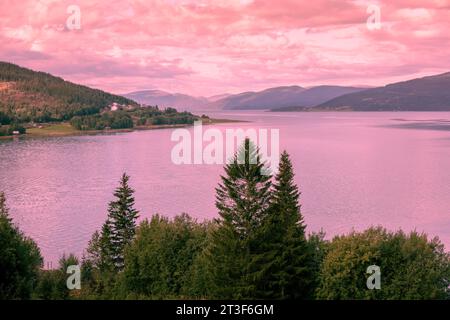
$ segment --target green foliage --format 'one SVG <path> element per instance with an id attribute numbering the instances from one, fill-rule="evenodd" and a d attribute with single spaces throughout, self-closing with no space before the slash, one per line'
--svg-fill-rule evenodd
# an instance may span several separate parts
<path id="1" fill-rule="evenodd" d="M 78 265 L 79 262 L 76 256 L 72 255 L 67 256 L 63 255 L 59 261 L 59 268 L 55 270 L 41 270 L 39 274 L 38 282 L 36 288 L 33 293 L 33 299 L 52 300 L 65 300 L 70 298 L 70 291 L 67 287 L 67 280 L 68 276 L 67 271 L 68 267 L 72 265 Z"/>
<path id="2" fill-rule="evenodd" d="M 33 299 L 44 300 L 64 300 L 68 298 L 67 287 L 62 273 L 58 270 L 40 270 L 37 285 L 33 293 Z"/>
<path id="3" fill-rule="evenodd" d="M 0 126 L 2 125 L 6 125 L 11 123 L 12 120 L 10 116 L 5 113 L 1 111 L 0 112 Z"/>
<path id="4" fill-rule="evenodd" d="M 179 114 L 179 115 L 166 116 L 162 115 L 155 116 L 152 120 L 152 124 L 155 125 L 165 125 L 186 124 L 191 124 L 197 119 L 195 116 L 183 114 Z"/>
<path id="5" fill-rule="evenodd" d="M 11 135 L 15 132 L 19 132 L 19 134 L 24 134 L 26 133 L 26 129 L 21 125 L 17 123 L 14 123 L 10 125 L 8 129 L 8 134 Z"/>
<path id="6" fill-rule="evenodd" d="M 0 126 L 0 137 L 3 136 L 9 136 L 9 131 L 7 126 Z"/>
<path id="7" fill-rule="evenodd" d="M 208 224 L 198 223 L 187 215 L 183 214 L 171 220 L 155 214 L 150 221 L 145 220 L 139 226 L 136 238 L 126 251 L 125 266 L 123 277 L 125 292 L 126 296 L 142 296 L 154 298 L 173 298 L 191 294 L 191 287 L 186 284 L 190 282 L 190 269 L 193 262 L 205 245 Z"/>
<path id="8" fill-rule="evenodd" d="M 248 242 L 240 238 L 230 223 L 222 220 L 217 221 L 218 226 L 213 232 L 208 246 L 196 262 L 195 269 L 197 269 L 195 286 L 200 289 L 198 295 L 216 299 L 240 299 L 250 297 L 253 283 L 249 278 L 250 273 L 249 269 L 251 261 L 250 246 Z M 203 276 L 197 271 L 203 272 Z"/>
<path id="9" fill-rule="evenodd" d="M 82 284 L 81 291 L 79 295 L 80 299 L 89 300 L 93 300 L 102 299 L 100 300 L 114 299 L 118 298 L 117 291 L 117 283 L 120 276 L 111 269 L 98 269 L 92 265 L 91 261 L 87 260 L 83 260 L 81 268 L 81 278 Z"/>
<path id="10" fill-rule="evenodd" d="M 204 299 L 450 299 L 450 256 L 437 238 L 429 240 L 426 235 L 413 232 L 406 234 L 401 231 L 390 232 L 380 227 L 336 237 L 328 242 L 323 231 L 305 237 L 305 225 L 299 202 L 300 193 L 294 179 L 292 164 L 286 151 L 282 154 L 278 174 L 273 177 L 264 174 L 265 165 L 261 162 L 257 148 L 247 139 L 230 164 L 225 167 L 225 173 L 216 191 L 216 203 L 220 218 L 210 222 L 198 222 L 185 214 L 169 219 L 155 214 L 150 221 L 145 220 L 136 228 L 138 213 L 134 208 L 134 190 L 129 187 L 129 177 L 124 174 L 108 208 L 108 217 L 101 230 L 94 233 L 82 261 L 82 290 L 77 292 L 69 291 L 66 286 L 68 265 L 78 265 L 78 259 L 72 255 L 61 259 L 59 270 L 40 270 L 42 259 L 35 243 L 20 232 L 12 223 L 6 206 L 4 194 L 0 192 L 0 299 L 74 299 L 170 299 L 175 298 Z M 369 290 L 366 285 L 368 275 L 366 271 L 371 264 L 381 267 L 381 290 Z M 152 108 L 144 112 L 160 113 L 159 109 Z"/>
<path id="11" fill-rule="evenodd" d="M 85 116 L 75 116 L 70 122 L 73 127 L 78 130 L 103 130 L 107 128 L 115 129 L 132 128 L 135 126 L 158 125 L 192 124 L 197 118 L 197 117 L 187 112 L 178 113 L 175 109 L 160 111 L 159 109 L 152 107 L 139 107 L 132 110 L 123 110 L 107 112 L 104 112 L 100 114 Z"/>
<path id="12" fill-rule="evenodd" d="M 86 258 L 90 265 L 94 268 L 101 270 L 113 270 L 113 263 L 111 259 L 112 253 L 111 245 L 110 240 L 110 226 L 108 223 L 104 223 L 102 227 L 101 232 L 95 231 L 90 241 L 86 250 L 87 254 Z"/>
<path id="13" fill-rule="evenodd" d="M 212 241 L 213 235 L 217 235 L 216 231 L 218 226 L 217 221 L 212 221 L 207 224 L 207 231 L 205 237 L 205 243 L 194 258 L 186 276 L 185 277 L 184 286 L 181 292 L 182 296 L 197 299 L 205 299 L 214 297 L 214 295 L 219 289 L 214 281 L 220 275 L 214 275 L 210 272 L 214 270 L 211 266 L 211 262 L 208 255 Z M 226 287 L 231 287 L 231 281 L 230 281 Z"/>
<path id="14" fill-rule="evenodd" d="M 246 139 L 231 163 L 225 166 L 225 176 L 222 176 L 222 182 L 216 189 L 216 206 L 223 221 L 230 224 L 234 231 L 240 239 L 246 240 L 251 237 L 260 226 L 267 215 L 270 203 L 271 176 L 262 174 L 266 169 L 265 164 L 261 162 L 261 158 L 255 145 L 248 139 Z"/>
<path id="15" fill-rule="evenodd" d="M 113 299 L 116 295 L 117 272 L 112 257 L 113 254 L 112 245 L 110 238 L 111 232 L 109 224 L 105 222 L 102 227 L 101 232 L 96 231 L 89 242 L 88 247 L 86 250 L 86 256 L 83 257 L 81 270 L 82 272 L 82 289 L 81 296 L 85 299 Z"/>
<path id="16" fill-rule="evenodd" d="M 413 232 L 406 236 L 402 231 L 394 232 L 389 232 L 379 227 L 369 229 L 361 233 L 353 232 L 348 235 L 335 237 L 330 244 L 322 265 L 320 276 L 320 285 L 317 291 L 317 297 L 321 299 L 443 299 L 449 297 L 450 258 L 448 253 L 444 253 L 444 247 L 437 238 L 428 240 L 426 235 Z M 378 265 L 381 270 L 381 290 L 369 290 L 366 285 L 367 276 L 366 271 L 370 265 Z"/>
<path id="17" fill-rule="evenodd" d="M 119 187 L 114 191 L 115 200 L 109 203 L 107 219 L 102 227 L 101 232 L 96 231 L 89 243 L 87 250 L 87 255 L 83 258 L 82 269 L 82 278 L 86 285 L 82 292 L 82 296 L 86 297 L 109 298 L 113 298 L 117 296 L 120 277 L 118 275 L 124 268 L 124 258 L 126 246 L 130 245 L 135 236 L 136 228 L 136 221 L 138 217 L 138 211 L 134 209 L 134 190 L 128 186 L 129 178 L 124 172 L 121 179 Z"/>
<path id="18" fill-rule="evenodd" d="M 73 118 L 70 122 L 73 127 L 78 130 L 103 130 L 108 127 L 112 129 L 116 129 L 133 128 L 134 124 L 131 116 L 126 113 L 127 112 L 118 111 L 116 112 L 110 112 L 96 115 L 86 116 L 77 116 Z"/>
<path id="19" fill-rule="evenodd" d="M 255 279 L 252 260 L 254 255 L 258 253 L 258 246 L 262 242 L 260 229 L 269 212 L 270 200 L 271 176 L 263 174 L 266 165 L 260 161 L 260 156 L 256 147 L 250 140 L 246 139 L 243 145 L 235 156 L 234 161 L 225 167 L 226 176 L 222 176 L 222 182 L 216 190 L 216 204 L 221 218 L 218 222 L 219 226 L 212 236 L 211 244 L 206 254 L 210 262 L 210 273 L 214 287 L 210 293 L 214 298 L 247 298 L 254 297 L 258 279 Z"/>
<path id="20" fill-rule="evenodd" d="M 320 232 L 314 232 L 310 234 L 307 240 L 309 250 L 310 258 L 309 263 L 309 267 L 312 273 L 311 280 L 312 280 L 311 287 L 314 291 L 312 294 L 312 298 L 316 298 L 316 293 L 317 293 L 315 289 L 319 287 L 320 281 L 320 274 L 325 256 L 327 254 L 329 246 L 329 241 L 325 240 L 325 233 L 322 229 Z"/>
<path id="21" fill-rule="evenodd" d="M 168 108 L 162 111 L 158 109 L 151 108 L 149 112 L 142 112 L 141 115 L 147 118 L 147 122 L 149 122 L 154 125 L 165 125 L 188 124 L 192 124 L 199 118 L 186 111 L 182 112 L 177 112 L 177 110 L 173 108 Z M 150 108 L 143 108 L 143 110 L 148 109 Z"/>
<path id="22" fill-rule="evenodd" d="M 272 195 L 270 213 L 264 221 L 258 241 L 257 251 L 253 259 L 254 276 L 258 281 L 254 296 L 263 298 L 280 299 L 294 298 L 299 299 L 311 298 L 313 293 L 313 277 L 314 273 L 310 262 L 312 258 L 305 234 L 305 225 L 300 211 L 299 198 L 300 194 L 294 180 L 293 168 L 288 154 L 284 151 L 280 160 L 279 171 L 275 178 Z"/>
<path id="23" fill-rule="evenodd" d="M 102 229 L 102 239 L 105 243 L 105 251 L 108 255 L 107 259 L 112 262 L 114 267 L 118 272 L 124 268 L 124 254 L 126 246 L 130 244 L 135 235 L 136 227 L 136 222 L 139 213 L 134 208 L 135 201 L 133 196 L 134 190 L 128 186 L 129 177 L 124 173 L 120 181 L 120 186 L 115 190 L 114 195 L 117 199 L 109 203 L 108 213 L 108 217 Z"/>
<path id="24" fill-rule="evenodd" d="M 7 115 L 8 117 L 13 118 L 20 122 L 27 122 L 31 121 L 38 122 L 61 121 L 69 120 L 75 116 L 79 116 L 96 114 L 114 102 L 124 105 L 129 105 L 138 106 L 135 102 L 126 98 L 72 83 L 46 73 L 33 71 L 10 63 L 0 62 L 0 82 L 6 82 L 10 88 L 0 91 L 0 111 Z"/>
<path id="25" fill-rule="evenodd" d="M 20 134 L 25 134 L 26 132 L 26 128 L 21 125 L 17 123 L 13 123 L 8 126 L 0 126 L 0 136 L 8 136 L 12 135 L 16 132 L 18 132 Z"/>
<path id="26" fill-rule="evenodd" d="M 0 191 L 0 300 L 9 299 L 26 299 L 30 298 L 34 286 L 35 286 L 40 268 L 43 262 L 39 249 L 34 241 L 26 236 L 13 224 L 8 211 L 4 194 Z"/>
<path id="27" fill-rule="evenodd" d="M 132 128 L 136 125 L 140 126 L 151 125 L 164 125 L 191 124 L 199 118 L 188 112 L 179 112 L 171 107 L 161 111 L 156 107 L 141 107 L 135 102 L 126 98 L 110 94 L 102 91 L 71 83 L 43 72 L 37 72 L 8 63 L 0 62 L 0 84 L 2 88 L 0 92 L 0 136 L 11 135 L 12 131 L 7 128 L 2 128 L 1 125 L 17 124 L 30 122 L 39 123 L 70 121 L 71 125 L 78 130 L 103 130 L 107 128 L 116 129 Z M 116 102 L 122 110 L 112 112 L 107 108 Z M 21 134 L 24 128 L 20 127 Z"/>

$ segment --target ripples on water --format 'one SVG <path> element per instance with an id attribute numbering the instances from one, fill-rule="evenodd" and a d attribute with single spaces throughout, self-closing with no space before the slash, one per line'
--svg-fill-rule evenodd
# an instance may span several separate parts
<path id="1" fill-rule="evenodd" d="M 450 113 L 297 113 L 233 112 L 216 113 L 217 118 L 230 118 L 253 121 L 249 123 L 221 124 L 215 126 L 223 130 L 230 127 L 280 128 L 280 143 L 292 156 L 297 180 L 302 192 L 302 208 L 309 231 L 325 230 L 329 236 L 380 224 L 388 228 L 423 231 L 440 237 L 448 248 L 450 244 L 450 135 L 449 129 Z M 107 206 L 118 180 L 124 171 L 131 175 L 131 184 L 136 190 L 136 206 L 141 212 L 141 219 L 159 213 L 170 216 L 186 212 L 199 219 L 216 217 L 214 190 L 223 172 L 221 165 L 173 165 L 169 157 L 174 143 L 170 141 L 171 129 L 165 129 L 121 134 L 7 141 L 0 141 L 0 188 L 6 192 L 12 216 L 24 231 L 38 242 L 47 261 L 56 262 L 61 254 L 71 252 L 81 255 L 91 235 L 105 221 Z"/>

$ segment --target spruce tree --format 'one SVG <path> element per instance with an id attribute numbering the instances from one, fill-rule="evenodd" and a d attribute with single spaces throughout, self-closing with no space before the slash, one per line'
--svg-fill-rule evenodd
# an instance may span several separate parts
<path id="1" fill-rule="evenodd" d="M 124 264 L 124 254 L 125 248 L 134 238 L 136 230 L 136 222 L 139 212 L 134 208 L 135 202 L 133 195 L 135 191 L 128 185 L 129 177 L 124 173 L 120 181 L 119 187 L 115 190 L 114 195 L 116 200 L 110 202 L 108 209 L 108 217 L 102 227 L 101 233 L 95 232 L 87 250 L 91 261 L 96 267 L 105 271 L 112 269 L 112 271 L 119 271 L 123 270 Z"/>
<path id="2" fill-rule="evenodd" d="M 226 176 L 221 176 L 222 182 L 216 189 L 216 207 L 218 208 L 220 217 L 226 222 L 231 224 L 238 236 L 242 239 L 247 239 L 260 225 L 266 216 L 270 201 L 271 176 L 262 174 L 267 170 L 265 164 L 261 160 L 257 147 L 247 138 L 241 147 L 231 163 L 225 166 L 225 170 Z"/>
<path id="3" fill-rule="evenodd" d="M 280 159 L 279 170 L 275 178 L 272 203 L 269 214 L 262 229 L 260 252 L 254 256 L 253 264 L 254 276 L 259 287 L 255 296 L 260 298 L 283 299 L 292 298 L 301 299 L 310 298 L 313 273 L 311 269 L 310 256 L 310 250 L 305 235 L 305 226 L 299 203 L 300 192 L 294 181 L 294 173 L 288 153 L 284 150 Z"/>
<path id="4" fill-rule="evenodd" d="M 111 233 L 109 219 L 102 226 L 101 232 L 97 231 L 94 232 L 86 250 L 87 254 L 86 258 L 92 266 L 100 270 L 105 271 L 112 271 L 114 267 L 112 256 Z"/>
<path id="5" fill-rule="evenodd" d="M 109 203 L 108 214 L 108 218 L 102 231 L 102 235 L 109 237 L 109 248 L 104 248 L 106 251 L 109 250 L 111 255 L 110 257 L 113 264 L 118 271 L 122 270 L 124 266 L 124 251 L 126 246 L 131 242 L 135 235 L 136 229 L 136 221 L 138 217 L 138 211 L 134 209 L 135 201 L 133 196 L 134 190 L 128 186 L 129 177 L 124 173 L 121 179 L 119 187 L 115 191 L 114 195 L 117 199 Z"/>
<path id="6" fill-rule="evenodd" d="M 270 200 L 271 176 L 263 174 L 266 169 L 265 165 L 262 161 L 257 148 L 250 140 L 246 139 L 231 163 L 225 166 L 226 175 L 221 177 L 223 182 L 216 189 L 216 207 L 218 208 L 220 217 L 217 230 L 212 234 L 212 240 L 207 254 L 210 262 L 210 275 L 214 286 L 211 295 L 216 298 L 246 298 L 251 297 L 255 285 L 250 277 L 249 269 L 253 252 L 252 244 L 259 242 L 255 237 L 268 212 Z"/>

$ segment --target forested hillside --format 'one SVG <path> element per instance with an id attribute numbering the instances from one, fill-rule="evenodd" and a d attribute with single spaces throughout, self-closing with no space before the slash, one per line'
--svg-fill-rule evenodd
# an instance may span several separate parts
<path id="1" fill-rule="evenodd" d="M 369 89 L 359 92 L 342 95 L 315 107 L 318 110 L 341 110 L 364 111 L 450 111 L 450 72 L 441 74 L 394 83 L 381 87 Z"/>
<path id="2" fill-rule="evenodd" d="M 130 99 L 72 83 L 43 72 L 37 72 L 5 62 L 0 62 L 0 136 L 8 136 L 26 133 L 29 128 L 31 133 L 43 135 L 63 133 L 68 130 L 94 130 L 117 129 L 128 129 L 136 127 L 148 127 L 160 125 L 171 125 L 192 124 L 198 117 L 188 112 L 179 112 L 173 108 L 160 109 L 156 106 L 142 106 Z M 56 126 L 60 122 L 65 122 L 64 126 Z"/>
<path id="3" fill-rule="evenodd" d="M 46 73 L 33 71 L 10 63 L 0 62 L 0 116 L 3 120 L 4 125 L 9 119 L 19 122 L 38 122 L 61 121 L 69 120 L 75 116 L 87 115 L 99 113 L 101 109 L 110 106 L 113 102 L 123 105 L 132 105 L 137 106 L 137 103 L 129 99 L 119 96 L 110 94 L 103 91 L 72 83 Z"/>

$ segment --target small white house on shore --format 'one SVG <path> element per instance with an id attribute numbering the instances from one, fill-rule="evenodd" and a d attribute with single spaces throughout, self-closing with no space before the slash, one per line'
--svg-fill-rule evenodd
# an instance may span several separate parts
<path id="1" fill-rule="evenodd" d="M 120 109 L 120 105 L 116 103 L 114 103 L 110 105 L 110 110 L 112 111 L 116 111 Z"/>

